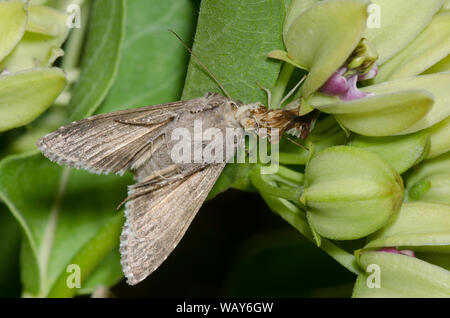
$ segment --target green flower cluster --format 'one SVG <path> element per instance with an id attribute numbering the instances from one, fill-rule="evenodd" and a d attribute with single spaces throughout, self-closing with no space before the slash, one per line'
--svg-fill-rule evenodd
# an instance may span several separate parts
<path id="1" fill-rule="evenodd" d="M 290 5 L 283 32 L 286 51 L 273 51 L 268 56 L 285 62 L 274 95 L 274 106 L 288 86 L 295 68 L 301 68 L 307 77 L 292 103 L 300 106 L 300 116 L 315 110 L 322 112 L 307 141 L 299 140 L 309 151 L 283 141 L 280 148 L 280 164 L 298 166 L 292 170 L 282 165 L 277 175 L 263 175 L 258 168 L 252 171 L 251 180 L 272 209 L 342 264 L 358 275 L 353 297 L 450 297 L 450 291 L 450 90 L 450 9 L 450 0 L 324 0 L 293 0 Z M 372 284 L 374 265 L 378 271 L 379 284 Z M 352 242 L 347 249 L 339 247 L 344 240 Z"/>
<path id="2" fill-rule="evenodd" d="M 67 82 L 65 73 L 61 69 L 52 66 L 56 59 L 64 54 L 61 46 L 69 33 L 69 29 L 67 25 L 68 15 L 51 7 L 39 4 L 44 1 L 31 1 L 9 0 L 0 2 L 0 29 L 2 33 L 0 37 L 0 132 L 8 130 L 28 124 L 45 111 L 55 100 L 64 88 Z"/>

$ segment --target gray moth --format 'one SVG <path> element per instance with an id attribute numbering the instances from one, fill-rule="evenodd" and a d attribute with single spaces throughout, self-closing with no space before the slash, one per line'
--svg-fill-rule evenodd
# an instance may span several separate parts
<path id="1" fill-rule="evenodd" d="M 173 160 L 172 151 L 180 142 L 169 137 L 176 128 L 182 128 L 188 133 L 195 134 L 194 122 L 201 121 L 203 132 L 211 128 L 221 131 L 226 136 L 226 129 L 233 128 L 239 132 L 231 143 L 237 148 L 245 131 L 252 131 L 258 136 L 264 127 L 267 135 L 271 139 L 271 129 L 280 129 L 279 136 L 288 131 L 304 139 L 309 132 L 311 123 L 309 119 L 298 116 L 298 109 L 270 110 L 260 104 L 243 105 L 242 103 L 215 93 L 208 93 L 203 97 L 195 99 L 132 109 L 97 115 L 68 124 L 38 140 L 38 147 L 45 156 L 56 163 L 86 170 L 97 173 L 115 173 L 122 174 L 127 170 L 132 171 L 137 182 L 129 187 L 125 205 L 125 213 L 126 219 L 120 239 L 121 266 L 128 283 L 132 285 L 139 283 L 160 266 L 180 241 L 230 157 L 234 155 L 234 151 L 229 152 L 222 162 L 211 162 L 203 159 L 192 162 L 177 162 Z M 217 138 L 213 138 L 196 145 L 191 139 L 185 147 L 216 148 Z M 220 148 L 228 143 L 220 141 Z"/>

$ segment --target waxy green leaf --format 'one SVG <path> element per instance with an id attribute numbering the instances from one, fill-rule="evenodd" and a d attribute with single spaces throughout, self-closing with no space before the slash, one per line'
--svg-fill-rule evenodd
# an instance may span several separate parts
<path id="1" fill-rule="evenodd" d="M 34 69 L 13 74 L 0 76 L 0 132 L 28 124 L 46 110 L 53 102 L 65 86 L 66 82 L 65 74 L 60 69 L 54 68 L 45 68 L 41 69 Z"/>
<path id="2" fill-rule="evenodd" d="M 80 80 L 74 87 L 72 98 L 68 107 L 71 111 L 71 115 L 69 121 L 79 120 L 94 113 L 106 96 L 114 82 L 116 77 L 119 64 L 119 56 L 123 41 L 125 29 L 125 22 L 124 18 L 126 8 L 124 0 L 115 0 L 107 3 L 104 1 L 94 1 L 91 9 L 95 18 L 91 18 L 88 32 L 80 68 Z"/>
<path id="3" fill-rule="evenodd" d="M 370 1 L 362 0 L 344 0 L 340 1 L 332 0 L 319 2 L 303 12 L 291 23 L 289 28 L 285 37 L 285 44 L 289 55 L 297 64 L 305 66 L 310 72 L 301 89 L 304 97 L 308 97 L 322 86 L 338 68 L 342 66 L 359 42 L 366 27 L 367 11 L 366 11 Z"/>
<path id="4" fill-rule="evenodd" d="M 414 297 L 431 298 L 450 297 L 450 272 L 441 267 L 426 262 L 416 258 L 399 254 L 395 254 L 384 252 L 364 252 L 359 258 L 360 265 L 366 273 L 359 275 L 354 288 L 353 297 L 360 298 L 371 298 L 380 297 L 384 298 L 405 297 L 409 298 Z M 374 269 L 373 264 L 377 266 L 376 270 L 380 275 L 380 288 L 370 285 L 375 283 L 374 278 Z"/>
<path id="5" fill-rule="evenodd" d="M 381 66 L 374 83 L 378 83 L 389 80 L 407 77 L 420 74 L 446 57 L 450 52 L 450 10 L 437 15 L 433 18 L 430 24 L 424 29 L 422 33 L 418 36 L 404 49 Z"/>
<path id="6" fill-rule="evenodd" d="M 96 112 L 101 113 L 142 106 L 151 105 L 179 100 L 183 87 L 186 70 L 186 65 L 189 54 L 174 35 L 167 30 L 173 29 L 183 39 L 188 40 L 192 38 L 193 31 L 192 22 L 195 18 L 194 5 L 189 0 L 151 1 L 140 0 L 138 1 L 128 1 L 128 9 L 131 15 L 127 23 L 125 32 L 126 36 L 120 54 L 120 62 L 117 74 L 118 79 L 114 84 L 104 102 Z M 89 89 L 88 82 L 84 89 Z M 92 47 L 96 47 L 95 41 Z M 92 75 L 96 74 L 92 69 Z M 97 58 L 102 59 L 101 55 Z"/>
<path id="7" fill-rule="evenodd" d="M 265 103 L 267 99 L 265 92 L 256 85 L 256 81 L 268 88 L 273 86 L 277 78 L 280 68 L 280 63 L 266 58 L 271 50 L 283 49 L 282 36 L 282 28 L 286 9 L 282 0 L 270 1 L 242 1 L 238 0 L 222 1 L 214 1 L 208 0 L 202 2 L 193 50 L 200 59 L 214 74 L 234 99 L 240 100 L 245 103 L 258 102 Z M 197 63 L 195 59 L 191 59 L 182 98 L 187 99 L 202 96 L 209 91 L 223 93 L 212 79 Z"/>
<path id="8" fill-rule="evenodd" d="M 27 17 L 27 13 L 25 9 L 25 5 L 22 1 L 18 0 L 16 1 L 0 2 L 0 29 L 2 33 L 0 40 L 0 61 L 11 52 L 20 40 L 24 34 L 26 25 Z"/>
<path id="9" fill-rule="evenodd" d="M 417 133 L 403 136 L 381 137 L 369 137 L 357 135 L 353 137 L 349 143 L 350 146 L 362 148 L 378 155 L 391 164 L 400 175 L 424 159 L 427 154 L 430 147 L 430 138 L 428 134 L 420 132 Z"/>
<path id="10" fill-rule="evenodd" d="M 0 196 L 5 202 L 21 226 L 24 233 L 21 261 L 22 281 L 24 285 L 24 295 L 35 296 L 45 297 L 51 291 L 57 296 L 54 285 L 60 275 L 67 275 L 66 269 L 79 254 L 113 216 L 120 212 L 115 211 L 115 207 L 126 194 L 126 188 L 123 184 L 123 179 L 116 176 L 98 176 L 82 171 L 74 171 L 58 166 L 39 155 L 32 155 L 12 156 L 2 161 L 0 165 Z M 106 245 L 115 241 L 108 240 L 102 245 L 96 244 L 89 247 L 96 250 L 96 255 L 104 255 L 110 251 L 110 247 Z M 89 272 L 89 268 L 80 268 L 84 278 Z M 84 265 L 81 261 L 75 264 Z M 118 228 L 120 232 L 120 223 Z"/>
<path id="11" fill-rule="evenodd" d="M 415 39 L 430 22 L 434 14 L 442 7 L 444 0 L 385 0 L 372 0 L 373 4 L 378 6 L 379 10 L 374 11 L 374 15 L 379 13 L 380 23 L 380 29 L 376 26 L 368 27 L 363 35 L 375 45 L 379 54 L 379 63 L 382 64 L 399 52 Z"/>

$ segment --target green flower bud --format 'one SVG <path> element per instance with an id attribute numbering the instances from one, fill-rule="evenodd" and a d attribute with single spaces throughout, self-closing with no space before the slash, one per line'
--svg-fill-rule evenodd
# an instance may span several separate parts
<path id="1" fill-rule="evenodd" d="M 307 208 L 308 219 L 312 228 L 317 234 L 331 239 L 342 240 L 352 240 L 366 236 L 376 231 L 386 224 L 393 215 L 397 213 L 401 206 L 404 191 L 402 179 L 392 166 L 377 155 L 362 149 L 346 146 L 336 146 L 324 150 L 313 156 L 306 168 L 304 192 L 300 200 Z"/>

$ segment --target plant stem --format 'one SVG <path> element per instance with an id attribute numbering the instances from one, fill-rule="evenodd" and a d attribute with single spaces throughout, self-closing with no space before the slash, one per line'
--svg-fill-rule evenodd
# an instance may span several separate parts
<path id="1" fill-rule="evenodd" d="M 285 166 L 280 165 L 277 174 L 282 177 L 286 179 L 296 183 L 299 185 L 303 185 L 304 181 L 304 174 L 301 173 L 285 167 Z"/>
<path id="2" fill-rule="evenodd" d="M 261 193 L 265 193 L 271 195 L 289 200 L 298 201 L 303 191 L 303 189 L 299 187 L 297 188 L 281 188 L 273 184 L 273 180 L 266 180 L 267 176 L 261 174 L 261 170 L 260 166 L 256 166 L 250 173 L 250 178 L 253 184 Z"/>
<path id="3" fill-rule="evenodd" d="M 314 238 L 303 212 L 296 206 L 292 203 L 282 198 L 278 198 L 261 192 L 261 195 L 268 205 L 270 209 L 278 214 L 286 221 L 295 228 L 308 239 L 314 242 Z M 356 262 L 355 256 L 351 254 L 333 244 L 332 242 L 322 237 L 320 248 L 332 257 L 339 263 L 350 271 L 358 275 L 361 271 Z"/>
<path id="4" fill-rule="evenodd" d="M 278 103 L 279 104 L 283 97 L 291 77 L 295 68 L 292 64 L 288 63 L 284 63 L 280 74 L 279 77 L 272 90 L 272 99 L 270 107 L 274 109 L 279 107 Z"/>

